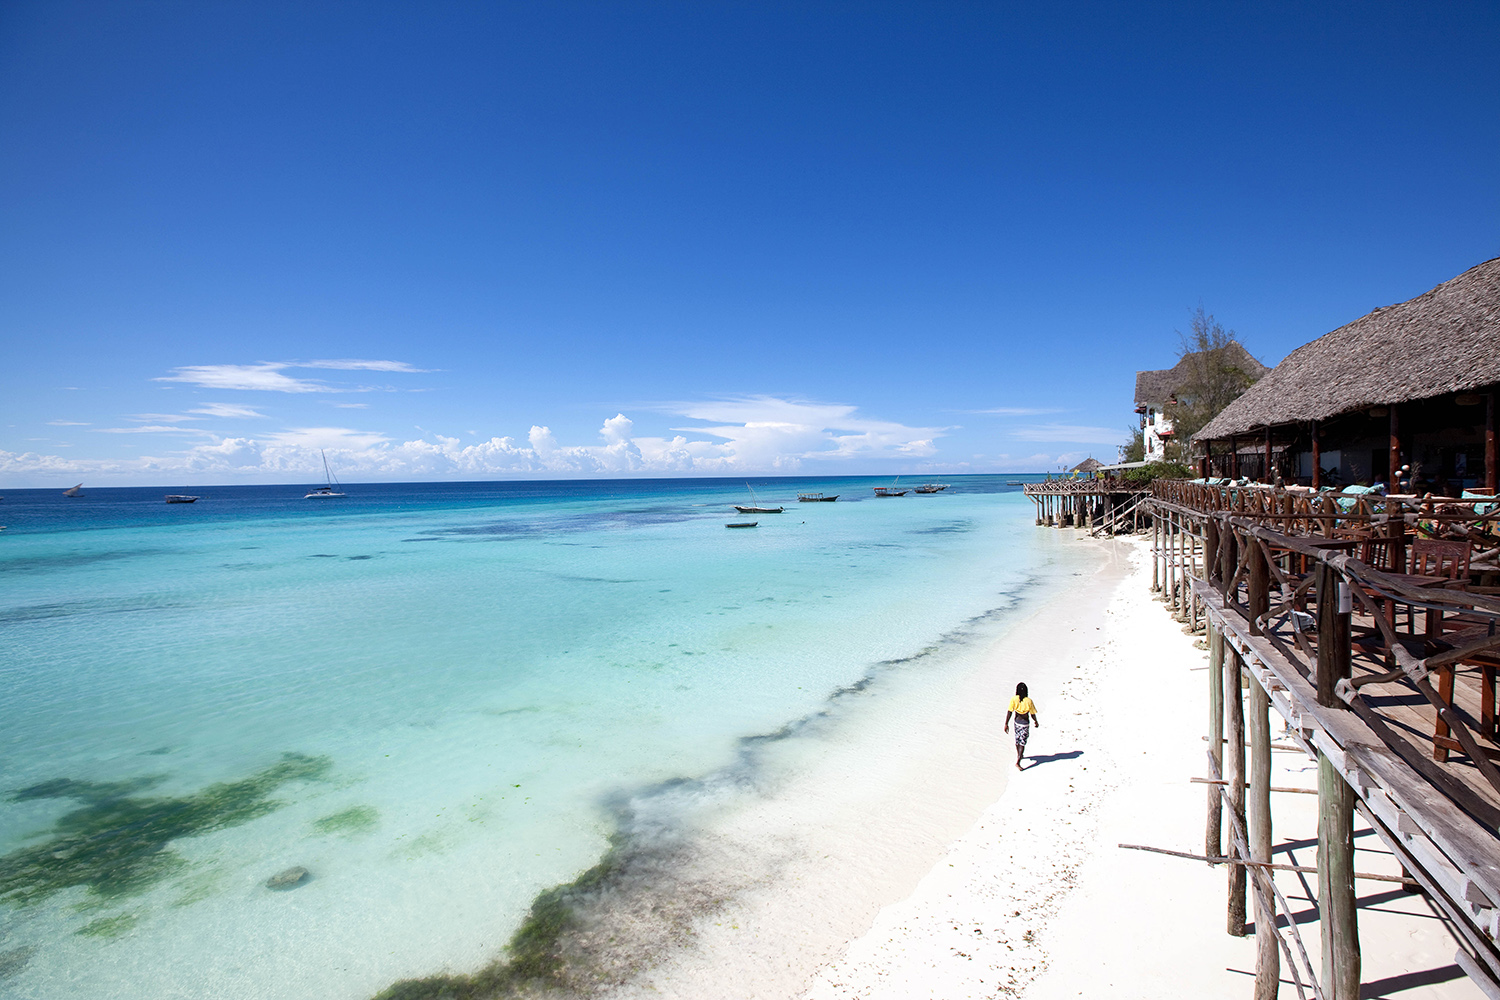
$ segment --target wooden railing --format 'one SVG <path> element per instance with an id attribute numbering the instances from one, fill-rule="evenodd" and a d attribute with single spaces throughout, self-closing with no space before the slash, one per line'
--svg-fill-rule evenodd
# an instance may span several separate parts
<path id="1" fill-rule="evenodd" d="M 1221 855 L 1222 815 L 1229 815 L 1230 929 L 1244 926 L 1247 877 L 1254 880 L 1258 947 L 1257 981 L 1274 983 L 1284 954 L 1301 994 L 1304 982 L 1318 1000 L 1351 1000 L 1360 994 L 1351 823 L 1357 809 L 1450 920 L 1462 946 L 1455 959 L 1491 996 L 1500 990 L 1500 806 L 1500 722 L 1496 719 L 1495 688 L 1500 668 L 1500 589 L 1477 584 L 1489 571 L 1479 559 L 1494 536 L 1500 511 L 1481 513 L 1475 503 L 1404 497 L 1349 497 L 1306 491 L 1157 480 L 1149 504 L 1155 523 L 1153 584 L 1184 618 L 1207 628 L 1210 653 L 1209 813 L 1204 856 Z M 1323 962 L 1321 977 L 1310 967 L 1295 924 L 1270 875 L 1269 739 L 1265 716 L 1272 706 L 1284 717 L 1293 739 L 1319 761 L 1319 882 Z M 1406 548 L 1422 538 L 1467 543 L 1472 557 L 1449 580 L 1407 575 Z M 1478 696 L 1466 708 L 1454 684 L 1460 669 L 1483 676 Z M 1240 677 L 1251 678 L 1247 732 Z M 1243 748 L 1248 737 L 1253 761 L 1247 772 Z"/>

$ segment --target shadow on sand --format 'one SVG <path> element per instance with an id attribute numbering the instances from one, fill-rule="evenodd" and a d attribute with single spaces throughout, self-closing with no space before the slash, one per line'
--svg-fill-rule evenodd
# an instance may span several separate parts
<path id="1" fill-rule="evenodd" d="M 1024 758 L 1024 765 L 1021 769 L 1026 770 L 1040 765 L 1057 761 L 1076 759 L 1084 753 L 1081 749 L 1060 753 L 1028 756 Z"/>

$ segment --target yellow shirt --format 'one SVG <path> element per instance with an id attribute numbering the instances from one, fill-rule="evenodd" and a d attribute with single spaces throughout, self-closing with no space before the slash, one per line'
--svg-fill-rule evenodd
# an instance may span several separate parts
<path id="1" fill-rule="evenodd" d="M 1013 696 L 1010 701 L 1008 710 L 1016 715 L 1027 716 L 1036 714 L 1037 710 L 1033 701 L 1029 697 L 1023 698 L 1019 696 Z"/>

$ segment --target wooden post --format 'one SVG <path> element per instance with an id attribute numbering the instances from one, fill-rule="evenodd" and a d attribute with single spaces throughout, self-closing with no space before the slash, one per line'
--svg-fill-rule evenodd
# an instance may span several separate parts
<path id="1" fill-rule="evenodd" d="M 1273 846 L 1270 797 L 1271 751 L 1269 696 L 1253 676 L 1250 680 L 1249 731 L 1251 747 L 1248 829 L 1252 860 L 1270 864 Z M 1257 956 L 1254 1000 L 1276 1000 L 1280 976 L 1280 965 L 1274 894 L 1257 879 L 1254 896 L 1254 912 Z"/>
<path id="2" fill-rule="evenodd" d="M 1230 437 L 1231 453 L 1230 474 L 1231 478 L 1239 478 L 1240 471 L 1238 453 L 1237 438 L 1233 436 Z"/>
<path id="3" fill-rule="evenodd" d="M 1169 607 L 1175 612 L 1179 606 L 1179 593 L 1180 569 L 1179 565 L 1180 531 L 1176 513 L 1169 515 L 1168 524 L 1168 556 L 1167 575 L 1169 591 Z"/>
<path id="4" fill-rule="evenodd" d="M 1153 513 L 1152 518 L 1152 548 L 1151 552 L 1152 564 L 1152 581 L 1151 588 L 1153 593 L 1160 589 L 1160 583 L 1158 571 L 1159 566 L 1158 543 L 1160 532 L 1159 524 L 1160 520 L 1159 514 Z"/>
<path id="5" fill-rule="evenodd" d="M 1311 479 L 1311 485 L 1314 490 L 1320 489 L 1322 484 L 1320 427 L 1318 421 L 1312 421 L 1311 446 L 1313 468 Z"/>
<path id="6" fill-rule="evenodd" d="M 1353 833 L 1354 794 L 1330 760 L 1318 754 L 1319 819 L 1318 871 L 1322 972 L 1325 1000 L 1358 1000 L 1360 989 L 1360 952 L 1357 928 L 1357 902 L 1354 886 L 1354 856 Z M 1318 604 L 1317 699 L 1325 708 L 1342 706 L 1334 691 L 1339 680 L 1351 676 L 1351 615 L 1340 613 L 1341 573 L 1320 561 L 1316 583 Z"/>
<path id="7" fill-rule="evenodd" d="M 1245 776 L 1246 772 L 1241 661 L 1237 651 L 1229 646 L 1223 655 L 1223 679 L 1225 710 L 1226 769 L 1223 775 L 1226 781 L 1230 808 L 1234 817 L 1229 825 L 1243 829 L 1245 820 Z M 1227 933 L 1241 938 L 1246 933 L 1246 871 L 1244 865 L 1228 865 Z M 1237 854 L 1237 848 L 1232 847 L 1226 856 L 1232 857 Z"/>
<path id="8" fill-rule="evenodd" d="M 1353 836 L 1354 794 L 1330 760 L 1319 753 L 1318 766 L 1319 790 L 1319 820 L 1318 873 L 1322 978 L 1325 1000 L 1358 1000 L 1360 994 L 1361 956 L 1357 924 L 1357 900 L 1354 884 L 1354 851 Z"/>
<path id="9" fill-rule="evenodd" d="M 1248 566 L 1248 606 L 1250 622 L 1250 631 L 1252 635 L 1259 635 L 1263 633 L 1256 620 L 1269 610 L 1269 567 L 1262 549 L 1252 538 L 1247 543 L 1250 547 Z"/>
<path id="10" fill-rule="evenodd" d="M 1493 388 L 1486 395 L 1485 448 L 1485 487 L 1491 494 L 1500 489 L 1500 452 L 1497 448 L 1496 415 L 1497 393 Z"/>
<path id="11" fill-rule="evenodd" d="M 1272 431 L 1269 423 L 1265 429 L 1264 444 L 1263 482 L 1269 485 L 1274 483 L 1274 476 L 1272 470 Z"/>
<path id="12" fill-rule="evenodd" d="M 1210 516 L 1206 518 L 1205 531 L 1204 562 L 1204 579 L 1211 584 L 1217 584 L 1220 575 L 1218 565 L 1219 525 L 1217 519 Z"/>
<path id="13" fill-rule="evenodd" d="M 1400 492 L 1398 483 L 1399 477 L 1401 445 L 1399 431 L 1398 408 L 1397 404 L 1393 403 L 1389 407 L 1389 457 L 1388 492 L 1393 493 Z M 1404 572 L 1396 568 L 1394 572 Z"/>
<path id="14" fill-rule="evenodd" d="M 1406 562 L 1406 524 L 1401 502 L 1393 499 L 1386 499 L 1387 530 L 1390 540 L 1390 562 L 1389 571 L 1395 573 L 1406 573 L 1408 569 Z"/>
<path id="15" fill-rule="evenodd" d="M 1210 775 L 1223 775 L 1224 671 L 1224 644 L 1219 630 L 1210 622 L 1207 629 L 1209 660 L 1209 710 L 1208 751 L 1211 762 Z M 1205 855 L 1209 857 L 1224 857 L 1222 850 L 1222 797 L 1217 785 L 1208 785 L 1207 816 L 1205 832 Z"/>

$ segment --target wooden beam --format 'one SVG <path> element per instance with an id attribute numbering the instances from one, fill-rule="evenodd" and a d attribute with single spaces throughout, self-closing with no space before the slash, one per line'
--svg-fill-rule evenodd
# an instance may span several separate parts
<path id="1" fill-rule="evenodd" d="M 1485 488 L 1492 493 L 1500 489 L 1500 450 L 1497 446 L 1496 415 L 1497 399 L 1497 390 L 1491 389 L 1486 395 L 1485 448 Z"/>
<path id="2" fill-rule="evenodd" d="M 1270 744 L 1269 695 L 1253 676 L 1250 681 L 1249 730 L 1251 745 L 1248 814 L 1250 846 L 1253 861 L 1263 864 L 1271 863 L 1273 846 L 1270 795 L 1271 752 Z M 1277 935 L 1275 901 L 1268 887 L 1257 882 L 1254 898 L 1257 955 L 1254 994 L 1255 1000 L 1275 1000 L 1280 980 L 1280 959 Z"/>
<path id="3" fill-rule="evenodd" d="M 1387 483 L 1389 492 L 1394 493 L 1401 492 L 1398 482 L 1401 463 L 1400 456 L 1401 450 L 1400 429 L 1398 416 L 1399 408 L 1397 404 L 1393 403 L 1388 407 L 1389 415 L 1389 461 L 1390 465 Z"/>
<path id="4" fill-rule="evenodd" d="M 1313 468 L 1311 478 L 1311 487 L 1315 490 L 1320 489 L 1322 484 L 1321 479 L 1322 475 L 1321 464 L 1321 432 L 1319 422 L 1315 420 L 1311 425 L 1311 448 Z"/>
<path id="5" fill-rule="evenodd" d="M 1360 1000 L 1361 957 L 1357 923 L 1357 899 L 1354 886 L 1354 853 L 1353 832 L 1354 792 L 1343 779 L 1332 761 L 1320 752 L 1318 760 L 1319 795 L 1318 858 L 1318 882 L 1322 968 L 1321 980 L 1327 1000 Z"/>
<path id="6" fill-rule="evenodd" d="M 1193 860 L 1204 861 L 1212 865 L 1223 864 L 1240 865 L 1268 870 L 1307 873 L 1315 873 L 1319 870 L 1314 866 L 1305 866 L 1245 861 L 1241 859 L 1223 856 L 1204 856 L 1145 845 L 1120 843 L 1116 845 L 1120 849 L 1136 850 Z M 1416 879 L 1399 876 L 1381 874 L 1359 873 L 1354 877 L 1363 880 L 1394 882 L 1409 885 L 1421 885 Z"/>

